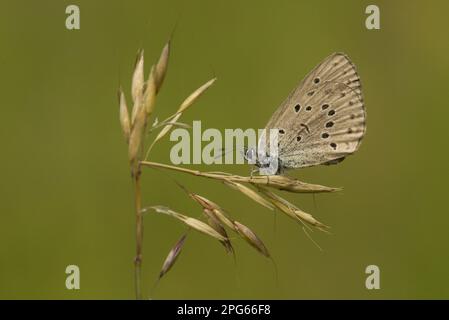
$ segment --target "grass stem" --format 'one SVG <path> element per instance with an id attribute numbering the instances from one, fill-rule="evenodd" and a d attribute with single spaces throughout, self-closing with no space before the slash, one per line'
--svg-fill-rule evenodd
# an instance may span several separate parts
<path id="1" fill-rule="evenodd" d="M 135 196 L 136 218 L 136 255 L 134 260 L 135 276 L 135 292 L 137 301 L 142 299 L 141 284 L 141 271 L 142 259 L 143 237 L 143 217 L 141 207 L 141 194 L 140 175 L 141 177 L 140 166 L 134 179 L 135 187 Z"/>

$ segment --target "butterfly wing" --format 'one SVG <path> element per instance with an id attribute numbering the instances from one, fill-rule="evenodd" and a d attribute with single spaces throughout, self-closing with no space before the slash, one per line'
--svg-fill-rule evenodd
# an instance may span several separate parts
<path id="1" fill-rule="evenodd" d="M 313 69 L 290 94 L 273 115 L 265 129 L 278 129 L 278 155 L 283 168 L 297 168 L 325 164 L 337 163 L 356 151 L 365 132 L 365 113 L 360 81 L 355 66 L 345 54 L 339 53 L 334 53 Z"/>

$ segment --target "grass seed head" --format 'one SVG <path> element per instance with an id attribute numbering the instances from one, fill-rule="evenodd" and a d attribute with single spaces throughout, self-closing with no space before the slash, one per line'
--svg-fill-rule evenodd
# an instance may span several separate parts
<path id="1" fill-rule="evenodd" d="M 129 143 L 130 131 L 130 123 L 128 110 L 125 96 L 121 88 L 120 87 L 119 92 L 119 105 L 120 111 L 119 109 L 120 122 L 121 126 L 126 142 Z"/>
<path id="2" fill-rule="evenodd" d="M 209 87 L 214 83 L 216 79 L 213 79 L 208 82 L 199 88 L 195 91 L 187 98 L 183 102 L 176 113 L 170 117 L 170 122 L 178 122 L 179 118 L 181 117 L 183 112 L 195 102 Z M 163 128 L 158 134 L 150 147 L 151 150 L 156 143 L 156 142 L 163 138 L 172 128 L 174 124 L 166 124 Z"/>
<path id="3" fill-rule="evenodd" d="M 306 183 L 291 177 L 280 175 L 272 175 L 270 176 L 255 176 L 248 179 L 248 183 L 249 182 L 255 185 L 263 185 L 280 190 L 292 192 L 297 193 L 313 193 L 334 192 L 342 189 L 329 187 L 319 185 Z"/>
<path id="4" fill-rule="evenodd" d="M 135 102 L 138 98 L 140 96 L 143 94 L 144 80 L 144 51 L 140 50 L 137 55 L 135 67 L 132 78 L 132 94 L 133 102 Z"/>
<path id="5" fill-rule="evenodd" d="M 226 240 L 224 237 L 207 224 L 197 219 L 193 218 L 187 216 L 174 211 L 164 206 L 155 206 L 148 208 L 154 210 L 157 212 L 166 214 L 175 218 L 182 222 L 188 226 L 202 233 L 210 236 L 222 241 Z"/>
<path id="6" fill-rule="evenodd" d="M 181 105 L 178 110 L 178 114 L 183 112 L 193 104 L 209 87 L 213 85 L 216 80 L 216 78 L 210 80 L 206 83 L 197 89 L 190 95 L 185 99 Z"/>
<path id="7" fill-rule="evenodd" d="M 161 54 L 157 64 L 156 67 L 155 74 L 156 72 L 156 92 L 157 92 L 161 89 L 168 67 L 168 65 L 170 53 L 170 41 L 168 41 L 166 45 L 164 47 Z"/>
<path id="8" fill-rule="evenodd" d="M 130 135 L 128 151 L 128 155 L 130 163 L 132 176 L 136 175 L 139 165 L 139 156 L 142 146 L 142 141 L 144 134 L 146 123 L 146 113 L 144 108 L 139 108 L 139 112 L 136 117 L 136 119 L 132 127 Z"/>
<path id="9" fill-rule="evenodd" d="M 229 181 L 224 181 L 224 183 L 234 189 L 239 191 L 251 199 L 265 207 L 271 210 L 274 210 L 274 206 L 268 201 L 255 191 L 252 189 L 240 183 Z"/>
<path id="10" fill-rule="evenodd" d="M 264 244 L 258 236 L 250 229 L 246 226 L 242 224 L 237 221 L 234 221 L 234 224 L 238 233 L 239 233 L 244 240 L 245 240 L 253 247 L 263 255 L 269 258 L 270 256 L 269 252 Z"/>
<path id="11" fill-rule="evenodd" d="M 235 226 L 233 222 L 228 216 L 222 208 L 215 203 L 203 197 L 196 194 L 191 194 L 191 197 L 199 203 L 205 209 L 207 209 L 211 211 L 222 225 L 225 225 L 231 229 L 235 231 Z"/>
<path id="12" fill-rule="evenodd" d="M 220 221 L 217 218 L 215 214 L 211 211 L 207 209 L 204 209 L 203 212 L 207 219 L 207 223 L 216 231 L 223 236 L 226 240 L 222 241 L 220 241 L 225 248 L 227 252 L 227 253 L 231 253 L 234 251 L 232 245 L 230 241 L 227 233 Z"/>
<path id="13" fill-rule="evenodd" d="M 181 252 L 185 242 L 187 235 L 188 234 L 185 234 L 178 240 L 172 249 L 171 249 L 164 262 L 159 275 L 159 279 L 160 279 L 172 268 Z"/>
<path id="14" fill-rule="evenodd" d="M 259 187 L 260 192 L 266 196 L 277 208 L 295 220 L 301 222 L 305 222 L 323 231 L 329 227 L 325 225 L 317 220 L 311 215 L 304 212 L 294 205 L 283 198 L 263 188 Z"/>
<path id="15" fill-rule="evenodd" d="M 145 109 L 147 117 L 149 117 L 153 111 L 154 109 L 156 97 L 156 74 L 154 65 L 151 69 L 147 83 L 145 92 L 143 100 L 143 105 Z"/>

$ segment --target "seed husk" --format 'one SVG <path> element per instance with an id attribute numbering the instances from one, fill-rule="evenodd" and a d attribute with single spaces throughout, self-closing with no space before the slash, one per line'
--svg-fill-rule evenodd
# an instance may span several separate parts
<path id="1" fill-rule="evenodd" d="M 257 192 L 250 188 L 240 183 L 235 182 L 231 181 L 224 181 L 224 183 L 234 189 L 239 191 L 251 199 L 265 207 L 271 210 L 274 210 L 274 206 L 268 201 L 257 193 Z"/>
<path id="2" fill-rule="evenodd" d="M 138 97 L 142 95 L 143 91 L 144 83 L 144 50 L 139 50 L 138 54 L 137 55 L 135 67 L 132 78 L 132 96 L 133 102 L 137 101 Z"/>
<path id="3" fill-rule="evenodd" d="M 161 53 L 160 57 L 156 66 L 156 93 L 157 91 L 158 93 L 162 86 L 168 67 L 169 58 L 170 54 L 170 46 L 171 44 L 169 40 L 164 47 Z"/>
<path id="4" fill-rule="evenodd" d="M 295 220 L 301 222 L 305 222 L 323 231 L 329 227 L 325 225 L 317 220 L 311 215 L 301 210 L 283 198 L 270 191 L 260 187 L 259 190 L 263 194 L 280 210 Z"/>
<path id="5" fill-rule="evenodd" d="M 126 98 L 121 87 L 119 90 L 119 105 L 120 111 L 119 109 L 120 115 L 119 113 L 120 118 L 120 122 L 121 126 L 126 142 L 129 143 L 130 133 L 130 123 L 128 109 L 126 102 Z"/>
<path id="6" fill-rule="evenodd" d="M 214 78 L 196 90 L 190 95 L 186 98 L 179 108 L 177 112 L 168 119 L 172 122 L 178 122 L 179 119 L 184 111 L 192 105 L 210 86 L 215 82 L 216 78 Z M 174 126 L 168 123 L 159 133 L 155 139 L 150 147 L 150 151 L 155 144 L 155 143 L 164 137 L 171 129 Z"/>
<path id="7" fill-rule="evenodd" d="M 185 242 L 187 235 L 188 234 L 184 234 L 175 244 L 168 254 L 164 262 L 160 272 L 159 275 L 159 279 L 161 279 L 173 266 L 177 260 L 181 252 Z"/>
<path id="8" fill-rule="evenodd" d="M 228 216 L 222 208 L 215 203 L 201 196 L 196 194 L 190 193 L 190 196 L 202 206 L 206 209 L 210 210 L 221 224 L 225 225 L 231 229 L 235 231 L 235 226 L 233 222 Z"/>
<path id="9" fill-rule="evenodd" d="M 139 112 L 133 125 L 131 131 L 130 135 L 128 151 L 128 155 L 130 163 L 131 170 L 131 174 L 133 177 L 136 175 L 139 165 L 139 161 L 138 157 L 142 147 L 142 141 L 144 134 L 146 123 L 147 118 L 146 113 L 144 108 L 139 108 Z"/>
<path id="10" fill-rule="evenodd" d="M 234 251 L 231 243 L 227 233 L 223 226 L 217 218 L 215 214 L 211 211 L 207 209 L 204 209 L 203 212 L 207 219 L 207 223 L 216 231 L 223 236 L 226 240 L 222 241 L 220 241 L 225 248 L 227 253 L 233 253 Z"/>
<path id="11" fill-rule="evenodd" d="M 190 95 L 185 99 L 179 108 L 177 113 L 181 113 L 183 112 L 193 104 L 206 90 L 213 85 L 217 78 L 213 78 L 197 89 Z"/>
<path id="12" fill-rule="evenodd" d="M 149 117 L 152 113 L 154 109 L 157 91 L 156 88 L 157 88 L 156 79 L 155 80 L 156 74 L 155 68 L 156 67 L 152 66 L 147 83 L 145 92 L 143 100 L 143 104 L 146 112 L 147 117 Z"/>
<path id="13" fill-rule="evenodd" d="M 210 236 L 222 241 L 226 240 L 225 238 L 211 227 L 205 223 L 201 221 L 196 219 L 179 213 L 172 210 L 167 207 L 163 206 L 152 206 L 147 209 L 152 209 L 157 212 L 166 214 L 175 218 L 182 222 L 188 226 L 202 233 Z"/>
<path id="14" fill-rule="evenodd" d="M 270 254 L 266 247 L 262 241 L 251 229 L 235 220 L 234 223 L 236 230 L 242 238 L 263 255 L 269 258 L 270 258 Z"/>

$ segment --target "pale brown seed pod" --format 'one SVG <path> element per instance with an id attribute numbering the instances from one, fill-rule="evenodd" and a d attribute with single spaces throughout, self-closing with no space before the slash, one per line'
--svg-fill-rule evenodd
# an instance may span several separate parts
<path id="1" fill-rule="evenodd" d="M 180 106 L 178 110 L 175 114 L 170 117 L 172 122 L 177 122 L 181 116 L 184 111 L 188 108 L 216 81 L 216 77 L 206 83 L 196 90 L 184 100 L 184 101 Z M 161 130 L 155 139 L 150 147 L 150 151 L 155 144 L 155 143 L 161 139 L 170 131 L 173 126 L 172 124 L 168 124 Z"/>
<path id="2" fill-rule="evenodd" d="M 305 222 L 323 231 L 330 228 L 317 220 L 311 215 L 301 210 L 294 205 L 283 198 L 263 188 L 259 188 L 259 191 L 267 197 L 271 203 L 272 203 L 280 210 L 295 220 L 301 222 Z"/>
<path id="3" fill-rule="evenodd" d="M 166 45 L 164 47 L 161 53 L 160 57 L 156 66 L 156 72 L 155 70 L 156 76 L 156 94 L 161 88 L 167 71 L 170 53 L 170 41 L 168 41 Z"/>
<path id="4" fill-rule="evenodd" d="M 207 219 L 207 223 L 216 231 L 223 236 L 226 240 L 222 241 L 220 241 L 225 248 L 227 252 L 227 253 L 231 253 L 234 251 L 232 245 L 230 241 L 227 233 L 220 221 L 218 220 L 216 216 L 212 211 L 208 209 L 204 209 L 203 212 Z"/>
<path id="5" fill-rule="evenodd" d="M 130 131 L 130 122 L 127 104 L 126 103 L 126 99 L 124 94 L 121 87 L 120 87 L 119 92 L 119 105 L 120 111 L 119 109 L 120 115 L 120 122 L 121 126 L 126 142 L 129 143 Z"/>
<path id="6" fill-rule="evenodd" d="M 270 254 L 266 247 L 259 237 L 250 229 L 246 226 L 242 224 L 237 221 L 233 221 L 237 231 L 242 237 L 245 240 L 253 247 L 263 255 L 269 258 Z"/>
<path id="7" fill-rule="evenodd" d="M 146 123 L 147 118 L 145 110 L 143 107 L 138 107 L 139 112 L 136 116 L 136 118 L 132 126 L 129 142 L 128 153 L 131 169 L 131 174 L 133 177 L 136 175 L 139 165 L 139 161 L 138 157 L 140 153 L 142 145 L 142 141 L 144 134 Z"/>
<path id="8" fill-rule="evenodd" d="M 238 191 L 245 195 L 256 202 L 267 208 L 271 210 L 274 210 L 274 206 L 268 201 L 257 193 L 257 192 L 250 188 L 242 184 L 230 181 L 224 181 L 225 184 Z"/>
<path id="9" fill-rule="evenodd" d="M 163 213 L 177 219 L 193 229 L 194 229 L 202 233 L 210 236 L 215 238 L 220 241 L 224 241 L 227 239 L 224 237 L 207 224 L 197 219 L 189 217 L 174 211 L 166 207 L 162 206 L 154 206 L 148 208 L 157 211 L 155 212 Z"/>
<path id="10" fill-rule="evenodd" d="M 178 113 L 182 113 L 183 112 L 193 104 L 206 90 L 213 85 L 217 78 L 213 78 L 197 89 L 190 95 L 185 99 L 179 108 Z"/>
<path id="11" fill-rule="evenodd" d="M 190 196 L 201 205 L 205 209 L 207 209 L 214 213 L 214 214 L 216 218 L 221 224 L 225 225 L 231 229 L 235 231 L 235 227 L 233 221 L 230 219 L 222 208 L 213 202 L 203 197 L 196 194 L 190 193 Z"/>
<path id="12" fill-rule="evenodd" d="M 171 249 L 164 262 L 159 275 L 159 279 L 161 279 L 173 266 L 177 260 L 177 259 L 180 254 L 185 242 L 187 235 L 188 234 L 185 234 L 178 240 L 172 249 Z"/>
<path id="13" fill-rule="evenodd" d="M 136 63 L 132 79 L 132 87 L 131 89 L 133 102 L 133 106 L 131 116 L 131 125 L 134 126 L 137 116 L 140 112 L 140 110 L 143 106 L 143 92 L 145 83 L 144 82 L 144 59 L 143 50 L 140 50 L 136 59 Z"/>
<path id="14" fill-rule="evenodd" d="M 149 117 L 153 111 L 154 109 L 156 97 L 156 75 L 155 68 L 156 67 L 152 66 L 147 83 L 147 84 L 143 100 L 143 105 L 145 109 L 147 117 Z"/>
<path id="15" fill-rule="evenodd" d="M 337 188 L 333 188 L 320 185 L 311 184 L 303 182 L 291 177 L 280 175 L 271 175 L 269 176 L 254 176 L 250 178 L 247 182 L 260 186 L 263 185 L 281 190 L 286 191 L 297 193 L 315 193 L 334 192 L 342 189 Z"/>
<path id="16" fill-rule="evenodd" d="M 138 97 L 142 95 L 143 91 L 144 83 L 144 51 L 140 50 L 137 55 L 135 67 L 132 78 L 132 94 L 133 102 L 135 102 L 138 98 Z"/>

